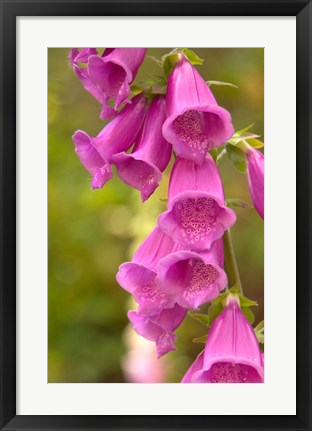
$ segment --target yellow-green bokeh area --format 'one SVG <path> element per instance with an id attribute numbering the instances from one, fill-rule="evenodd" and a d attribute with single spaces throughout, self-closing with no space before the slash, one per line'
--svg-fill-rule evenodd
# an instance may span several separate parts
<path id="1" fill-rule="evenodd" d="M 49 106 L 48 163 L 49 187 L 48 193 L 49 225 L 48 350 L 48 382 L 126 382 L 128 377 L 122 366 L 133 333 L 128 329 L 127 310 L 134 305 L 130 300 L 130 295 L 118 286 L 115 277 L 119 264 L 130 259 L 136 246 L 153 227 L 160 212 L 164 210 L 166 205 L 160 198 L 166 198 L 169 169 L 165 174 L 162 184 L 144 205 L 140 203 L 139 193 L 123 183 L 116 175 L 103 189 L 94 191 L 90 189 L 91 178 L 76 156 L 71 136 L 79 128 L 95 136 L 105 124 L 99 117 L 100 107 L 97 101 L 85 91 L 70 67 L 68 61 L 69 49 L 49 49 L 48 78 Z M 193 49 L 206 62 L 197 68 L 206 80 L 224 81 L 236 84 L 238 88 L 219 86 L 211 87 L 219 104 L 230 110 L 236 131 L 254 122 L 253 131 L 263 136 L 264 98 L 264 49 Z M 254 309 L 256 322 L 263 319 L 263 222 L 254 209 L 241 209 L 237 208 L 237 222 L 231 230 L 240 273 L 246 296 L 258 301 L 259 307 Z M 204 345 L 192 343 L 192 338 L 202 336 L 207 330 L 203 325 L 188 317 L 178 330 L 177 350 L 168 354 L 157 363 L 165 369 L 164 381 L 178 382 Z M 237 172 L 226 159 L 220 165 L 227 197 L 251 202 L 245 176 Z M 156 63 L 146 57 L 135 82 L 146 79 L 152 74 L 160 74 Z M 170 49 L 148 49 L 147 55 L 159 57 Z"/>

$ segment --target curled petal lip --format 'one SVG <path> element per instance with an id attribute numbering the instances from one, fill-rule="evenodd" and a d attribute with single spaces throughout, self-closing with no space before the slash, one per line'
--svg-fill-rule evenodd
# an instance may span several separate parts
<path id="1" fill-rule="evenodd" d="M 169 201 L 168 205 L 168 209 L 160 215 L 158 219 L 158 223 L 161 229 L 169 235 L 171 235 L 168 231 L 171 231 L 166 224 L 169 223 L 172 225 L 168 219 L 168 217 L 174 217 L 173 213 L 174 205 L 181 200 L 185 199 L 200 198 L 206 198 L 214 200 L 218 205 L 224 212 L 223 218 L 227 218 L 224 220 L 218 220 L 215 226 L 218 228 L 220 228 L 206 236 L 206 240 L 203 245 L 199 246 L 199 244 L 190 247 L 186 244 L 184 245 L 188 248 L 191 248 L 195 250 L 200 250 L 209 249 L 213 243 L 213 242 L 222 237 L 224 231 L 230 227 L 234 224 L 236 220 L 236 216 L 234 211 L 226 206 L 225 206 L 223 201 L 218 197 L 212 194 L 207 192 L 195 190 L 193 191 L 188 190 L 177 194 Z M 173 239 L 180 244 L 184 244 L 184 241 L 175 237 L 177 236 L 173 233 Z M 178 223 L 174 223 L 176 224 L 176 228 L 171 230 L 179 229 Z"/>
<path id="2" fill-rule="evenodd" d="M 156 273 L 152 270 L 142 265 L 131 262 L 127 262 L 120 265 L 119 270 L 116 276 L 116 279 L 122 288 L 133 295 L 136 301 L 139 305 L 138 311 L 148 315 L 157 313 L 166 308 L 172 308 L 174 305 L 174 301 L 164 292 L 158 288 L 156 281 Z M 152 284 L 147 290 L 146 287 L 150 285 L 151 282 Z M 152 290 L 153 294 L 150 294 Z"/>
<path id="3" fill-rule="evenodd" d="M 157 356 L 159 357 L 175 349 L 174 343 L 176 336 L 173 331 L 181 324 L 184 319 L 186 314 L 186 310 L 176 305 L 173 308 L 160 310 L 160 312 L 149 315 L 143 314 L 136 311 L 128 311 L 128 317 L 134 329 L 137 333 L 145 338 L 156 342 Z"/>
<path id="4" fill-rule="evenodd" d="M 231 117 L 228 111 L 216 104 L 212 104 L 210 105 L 201 105 L 189 106 L 182 109 L 177 113 L 173 114 L 167 118 L 163 125 L 162 129 L 164 138 L 173 145 L 175 150 L 178 155 L 194 161 L 195 163 L 200 164 L 204 161 L 207 151 L 208 151 L 217 146 L 221 145 L 229 139 L 230 139 L 234 132 L 234 129 L 231 122 Z M 174 129 L 174 121 L 188 111 L 196 111 L 205 113 L 215 115 L 220 119 L 221 123 L 219 127 L 221 128 L 217 136 L 213 135 L 209 136 L 209 134 L 205 133 L 207 140 L 205 150 L 201 153 L 197 151 L 193 152 L 189 147 L 189 143 L 181 141 Z"/>
<path id="5" fill-rule="evenodd" d="M 221 269 L 217 264 L 212 262 L 209 258 L 206 258 L 204 254 L 201 254 L 195 251 L 189 250 L 180 250 L 169 254 L 165 257 L 159 261 L 158 268 L 158 273 L 159 279 L 163 279 L 165 276 L 169 267 L 179 261 L 184 260 L 195 258 L 201 259 L 203 260 L 205 264 L 211 264 L 215 266 L 217 268 L 221 270 Z"/>
<path id="6" fill-rule="evenodd" d="M 196 190 L 187 190 L 176 194 L 173 198 L 172 197 L 168 203 L 168 211 L 172 210 L 177 201 L 185 199 L 200 198 L 208 198 L 213 200 L 222 208 L 227 209 L 236 216 L 235 215 L 234 211 L 227 207 L 225 205 L 221 198 L 218 197 L 210 193 L 204 191 Z"/>
<path id="7" fill-rule="evenodd" d="M 102 158 L 96 149 L 93 145 L 92 139 L 85 131 L 77 130 L 72 137 L 73 141 L 75 145 L 75 151 L 78 157 L 85 168 L 91 173 L 92 177 L 92 188 L 95 189 L 103 187 L 104 184 L 112 178 L 112 173 L 110 165 L 106 160 Z"/>
<path id="8" fill-rule="evenodd" d="M 108 163 L 103 166 L 104 167 L 99 168 L 97 172 L 93 175 L 92 184 L 92 189 L 98 189 L 103 187 L 106 183 L 108 181 L 112 178 L 113 174 L 111 168 L 111 167 Z"/>
<path id="9" fill-rule="evenodd" d="M 135 188 L 141 192 L 141 198 L 142 202 L 146 201 L 151 195 L 154 191 L 159 185 L 159 181 L 162 179 L 162 174 L 158 168 L 152 163 L 142 158 L 139 152 L 134 152 L 130 154 L 123 152 L 117 154 L 112 157 L 112 161 L 116 166 L 119 177 L 127 184 Z M 150 179 L 149 183 L 145 181 L 145 176 L 142 177 L 142 181 L 139 181 L 136 177 L 136 175 L 131 175 L 131 172 L 126 172 L 126 169 L 121 168 L 127 163 L 131 163 L 132 160 L 134 165 L 129 171 L 136 168 L 138 172 L 140 168 L 140 164 L 144 164 L 146 168 L 150 168 L 151 175 L 149 175 Z"/>
<path id="10" fill-rule="evenodd" d="M 263 367 L 258 362 L 249 360 L 245 357 L 233 356 L 221 356 L 218 358 L 216 358 L 210 361 L 205 363 L 205 365 L 203 369 L 194 373 L 193 378 L 193 382 L 197 383 L 196 382 L 196 380 L 204 373 L 210 370 L 213 365 L 220 362 L 225 362 L 238 364 L 250 366 L 256 370 L 262 382 L 264 381 L 264 374 Z"/>
<path id="11" fill-rule="evenodd" d="M 225 288 L 227 283 L 227 276 L 221 267 L 211 260 L 211 256 L 207 256 L 188 250 L 182 250 L 170 254 L 159 261 L 157 282 L 161 289 L 163 291 L 176 302 L 181 306 L 187 308 L 196 309 L 201 305 L 216 298 L 221 290 Z M 187 291 L 189 284 L 189 280 L 184 280 L 185 284 L 181 284 L 181 276 L 176 276 L 175 282 L 168 279 L 168 274 L 171 268 L 176 264 L 180 262 L 189 260 L 190 259 L 194 259 L 203 261 L 205 265 L 211 265 L 217 272 L 217 276 L 215 280 L 210 283 L 201 285 L 201 292 L 196 294 L 196 289 L 194 295 L 184 297 L 184 292 Z"/>
<path id="12" fill-rule="evenodd" d="M 163 132 L 165 139 L 168 132 L 168 128 L 173 122 L 176 118 L 186 113 L 187 112 L 192 110 L 201 112 L 205 112 L 215 114 L 219 116 L 225 117 L 225 119 L 229 122 L 225 128 L 225 130 L 228 130 L 228 136 L 224 142 L 232 137 L 234 133 L 234 129 L 231 120 L 231 116 L 229 112 L 224 108 L 216 104 L 208 104 L 206 105 L 199 105 L 189 106 L 185 107 L 178 112 L 169 116 L 166 120 L 163 125 Z M 231 130 L 231 135 L 230 133 Z"/>

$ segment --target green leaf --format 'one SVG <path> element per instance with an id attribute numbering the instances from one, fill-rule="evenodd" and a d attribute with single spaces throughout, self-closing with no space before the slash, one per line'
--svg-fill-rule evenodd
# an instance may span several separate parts
<path id="1" fill-rule="evenodd" d="M 249 307 L 241 307 L 241 309 L 246 318 L 248 319 L 251 324 L 255 323 L 254 322 L 254 315 L 252 311 L 251 311 Z"/>
<path id="2" fill-rule="evenodd" d="M 246 132 L 244 132 L 236 136 L 233 135 L 233 136 L 229 141 L 231 144 L 236 145 L 240 142 L 248 140 L 253 138 L 257 138 L 261 136 L 258 135 L 253 133 Z"/>
<path id="3" fill-rule="evenodd" d="M 207 326 L 209 326 L 209 319 L 208 315 L 199 313 L 189 313 L 189 316 L 194 319 Z"/>
<path id="4" fill-rule="evenodd" d="M 226 199 L 227 206 L 231 208 L 235 207 L 239 207 L 247 209 L 253 208 L 251 207 L 253 206 L 239 199 Z"/>
<path id="5" fill-rule="evenodd" d="M 231 161 L 235 167 L 240 173 L 244 173 L 246 172 L 246 168 L 247 166 L 245 153 L 240 149 L 236 147 L 236 146 L 226 142 L 225 146 L 228 156 Z"/>
<path id="6" fill-rule="evenodd" d="M 223 148 L 221 152 L 219 153 L 216 161 L 217 165 L 219 165 L 222 159 L 226 153 L 226 150 Z"/>
<path id="7" fill-rule="evenodd" d="M 239 293 L 238 296 L 239 294 L 240 303 L 241 307 L 247 307 L 258 306 L 258 303 L 255 301 L 249 299 L 243 295 Z"/>
<path id="8" fill-rule="evenodd" d="M 249 130 L 253 127 L 255 123 L 253 123 L 248 126 L 242 129 L 235 132 L 233 136 L 234 137 L 236 137 Z"/>
<path id="9" fill-rule="evenodd" d="M 227 82 L 217 81 L 210 80 L 205 82 L 210 86 L 214 85 L 223 86 L 229 86 L 234 88 L 238 88 L 237 86 L 231 83 Z"/>
<path id="10" fill-rule="evenodd" d="M 252 146 L 254 148 L 258 149 L 264 147 L 264 143 L 261 141 L 257 139 L 253 138 L 248 138 L 250 139 L 247 139 L 248 144 Z"/>
<path id="11" fill-rule="evenodd" d="M 202 65 L 204 61 L 204 59 L 199 58 L 196 53 L 189 49 L 185 48 L 182 50 L 185 55 L 188 59 L 191 64 L 194 65 Z"/>
<path id="12" fill-rule="evenodd" d="M 256 326 L 254 330 L 256 331 L 254 332 L 263 332 L 264 330 L 264 321 L 260 321 L 262 322 L 259 322 L 257 326 Z"/>
<path id="13" fill-rule="evenodd" d="M 264 321 L 261 321 L 254 329 L 255 333 L 259 343 L 264 344 Z"/>
<path id="14" fill-rule="evenodd" d="M 207 334 L 200 337 L 196 338 L 195 337 L 192 341 L 195 343 L 206 343 L 208 335 Z"/>
<path id="15" fill-rule="evenodd" d="M 234 145 L 227 143 L 225 144 L 225 148 L 229 157 L 231 160 L 232 161 L 238 162 L 242 162 L 246 161 L 246 157 L 244 152 L 240 149 Z"/>
<path id="16" fill-rule="evenodd" d="M 215 148 L 209 151 L 209 152 L 212 157 L 217 164 L 218 154 L 218 150 Z"/>

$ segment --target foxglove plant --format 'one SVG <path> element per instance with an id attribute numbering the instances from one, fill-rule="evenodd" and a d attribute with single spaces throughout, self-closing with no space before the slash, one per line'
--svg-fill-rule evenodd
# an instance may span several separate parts
<path id="1" fill-rule="evenodd" d="M 210 249 L 203 252 L 196 252 L 189 250 L 183 250 L 172 253 L 160 260 L 158 267 L 158 282 L 164 292 L 178 304 L 183 307 L 190 309 L 196 309 L 201 305 L 214 300 L 227 285 L 227 276 L 223 269 L 224 264 L 223 245 L 222 240 L 217 240 Z"/>
<path id="2" fill-rule="evenodd" d="M 128 105 L 109 123 L 102 130 L 96 137 L 91 137 L 85 132 L 80 130 L 76 131 L 72 138 L 75 145 L 75 149 L 76 153 L 84 167 L 89 171 L 92 176 L 92 189 L 102 188 L 106 182 L 112 178 L 112 174 L 111 165 L 114 154 L 119 153 L 128 149 L 133 145 L 138 134 L 144 118 L 146 105 L 146 98 L 142 95 L 138 95 L 132 99 L 132 103 Z"/>
<path id="3" fill-rule="evenodd" d="M 257 135 L 246 132 L 250 127 L 234 133 L 230 114 L 218 105 L 206 81 L 201 77 L 194 65 L 202 61 L 189 49 L 174 50 L 162 57 L 163 76 L 152 79 L 135 87 L 130 87 L 144 58 L 146 48 L 108 48 L 101 57 L 93 47 L 80 50 L 71 49 L 70 61 L 75 73 L 88 91 L 103 105 L 101 118 L 114 117 L 95 138 L 78 129 L 73 137 L 76 152 L 81 162 L 92 176 L 92 188 L 101 188 L 112 176 L 111 164 L 115 164 L 119 177 L 127 184 L 140 191 L 142 202 L 146 201 L 155 191 L 170 160 L 173 149 L 175 160 L 170 177 L 167 208 L 158 218 L 158 224 L 141 244 L 130 261 L 120 265 L 116 278 L 121 287 L 132 294 L 138 305 L 137 310 L 129 310 L 128 317 L 135 331 L 143 337 L 156 343 L 157 357 L 161 356 L 175 349 L 175 329 L 180 326 L 189 310 L 198 310 L 190 315 L 208 326 L 209 330 L 205 348 L 193 363 L 182 379 L 182 383 L 263 383 L 263 355 L 259 348 L 264 342 L 264 325 L 261 321 L 254 330 L 248 320 L 253 321 L 253 315 L 249 308 L 258 304 L 244 297 L 229 229 L 236 221 L 235 212 L 229 207 L 231 202 L 247 208 L 240 200 L 226 199 L 218 166 L 225 153 L 240 172 L 245 172 L 246 165 L 249 189 L 255 208 L 263 219 L 264 204 L 264 156 L 247 142 L 259 147 L 264 145 L 256 139 Z M 208 314 L 200 314 L 198 308 L 209 302 Z M 131 93 L 137 95 L 128 101 Z M 111 98 L 115 104 L 111 108 Z"/>
<path id="4" fill-rule="evenodd" d="M 165 308 L 172 308 L 175 303 L 160 287 L 157 282 L 157 267 L 160 260 L 173 251 L 175 244 L 172 239 L 156 227 L 140 246 L 134 255 L 131 262 L 127 262 L 120 265 L 116 278 L 121 287 L 133 295 L 139 305 L 138 309 L 140 313 L 145 313 L 149 314 L 157 312 Z"/>
<path id="5" fill-rule="evenodd" d="M 134 79 L 145 56 L 146 48 L 106 48 L 101 57 L 94 48 L 83 48 L 80 52 L 76 49 L 72 49 L 70 55 L 70 62 L 77 76 L 83 84 L 85 89 L 93 95 L 103 106 L 100 117 L 104 119 L 112 117 L 116 112 L 122 103 L 126 102 L 130 94 L 130 84 Z M 110 98 L 115 100 L 114 108 L 111 108 L 109 104 Z M 79 67 L 79 63 L 85 63 L 87 67 Z"/>
<path id="6" fill-rule="evenodd" d="M 75 48 L 71 48 L 69 56 L 69 60 L 74 72 L 83 85 L 86 90 L 102 104 L 104 104 L 106 99 L 103 94 L 102 90 L 93 82 L 89 76 L 87 65 L 90 56 L 97 55 L 97 50 L 94 48 L 84 48 L 80 51 Z M 111 110 L 110 114 L 113 115 L 113 110 Z"/>
<path id="7" fill-rule="evenodd" d="M 166 100 L 164 96 L 157 96 L 152 102 L 148 110 L 142 129 L 131 154 L 124 153 L 119 153 L 112 157 L 112 161 L 116 166 L 119 177 L 126 183 L 138 190 L 140 190 L 142 202 L 148 199 L 158 186 L 162 176 L 162 173 L 167 166 L 171 157 L 172 147 L 162 136 L 162 126 L 166 116 Z"/>
<path id="8" fill-rule="evenodd" d="M 182 322 L 184 320 L 187 310 L 177 305 L 168 309 L 164 309 L 157 313 L 147 315 L 134 311 L 128 311 L 128 317 L 135 331 L 140 335 L 147 339 L 156 342 L 157 356 L 159 357 L 175 349 L 174 343 L 176 339 L 176 335 L 174 331 Z"/>
<path id="9" fill-rule="evenodd" d="M 163 129 L 164 136 L 173 146 L 173 148 L 177 155 L 193 161 L 199 164 L 203 163 L 206 155 L 208 151 L 223 144 L 234 134 L 230 113 L 218 105 L 209 87 L 192 64 L 187 59 L 184 54 L 177 54 L 179 58 L 176 66 L 169 76 L 166 96 L 167 100 L 167 119 L 164 124 Z"/>
<path id="10" fill-rule="evenodd" d="M 187 372 L 182 381 L 188 383 L 192 382 L 197 383 L 259 383 L 263 382 L 263 374 L 262 357 L 258 342 L 253 329 L 251 325 L 240 309 L 240 302 L 237 295 L 229 294 L 226 300 L 226 305 L 224 310 L 216 319 L 212 325 L 208 335 L 204 353 L 197 358 L 195 362 Z"/>
<path id="11" fill-rule="evenodd" d="M 200 166 L 192 161 L 180 158 L 176 159 L 170 178 L 168 207 L 167 211 L 160 215 L 158 222 L 161 229 L 173 238 L 173 240 L 186 248 L 194 250 L 204 250 L 209 249 L 216 240 L 222 237 L 224 231 L 234 224 L 236 219 L 234 211 L 225 205 L 224 192 L 221 178 L 217 167 L 211 156 L 207 154 L 204 161 Z"/>
<path id="12" fill-rule="evenodd" d="M 264 155 L 259 151 L 248 145 L 246 150 L 247 164 L 247 176 L 249 189 L 252 200 L 255 208 L 263 220 L 264 218 Z"/>

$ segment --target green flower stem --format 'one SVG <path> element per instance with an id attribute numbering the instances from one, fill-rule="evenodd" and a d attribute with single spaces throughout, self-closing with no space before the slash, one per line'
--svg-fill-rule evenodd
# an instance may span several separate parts
<path id="1" fill-rule="evenodd" d="M 236 260 L 235 256 L 232 242 L 231 237 L 230 230 L 227 230 L 223 236 L 224 251 L 225 265 L 225 270 L 227 274 L 228 280 L 228 284 L 230 288 L 236 285 L 239 289 L 240 293 L 243 294 L 243 290 L 240 278 Z"/>

